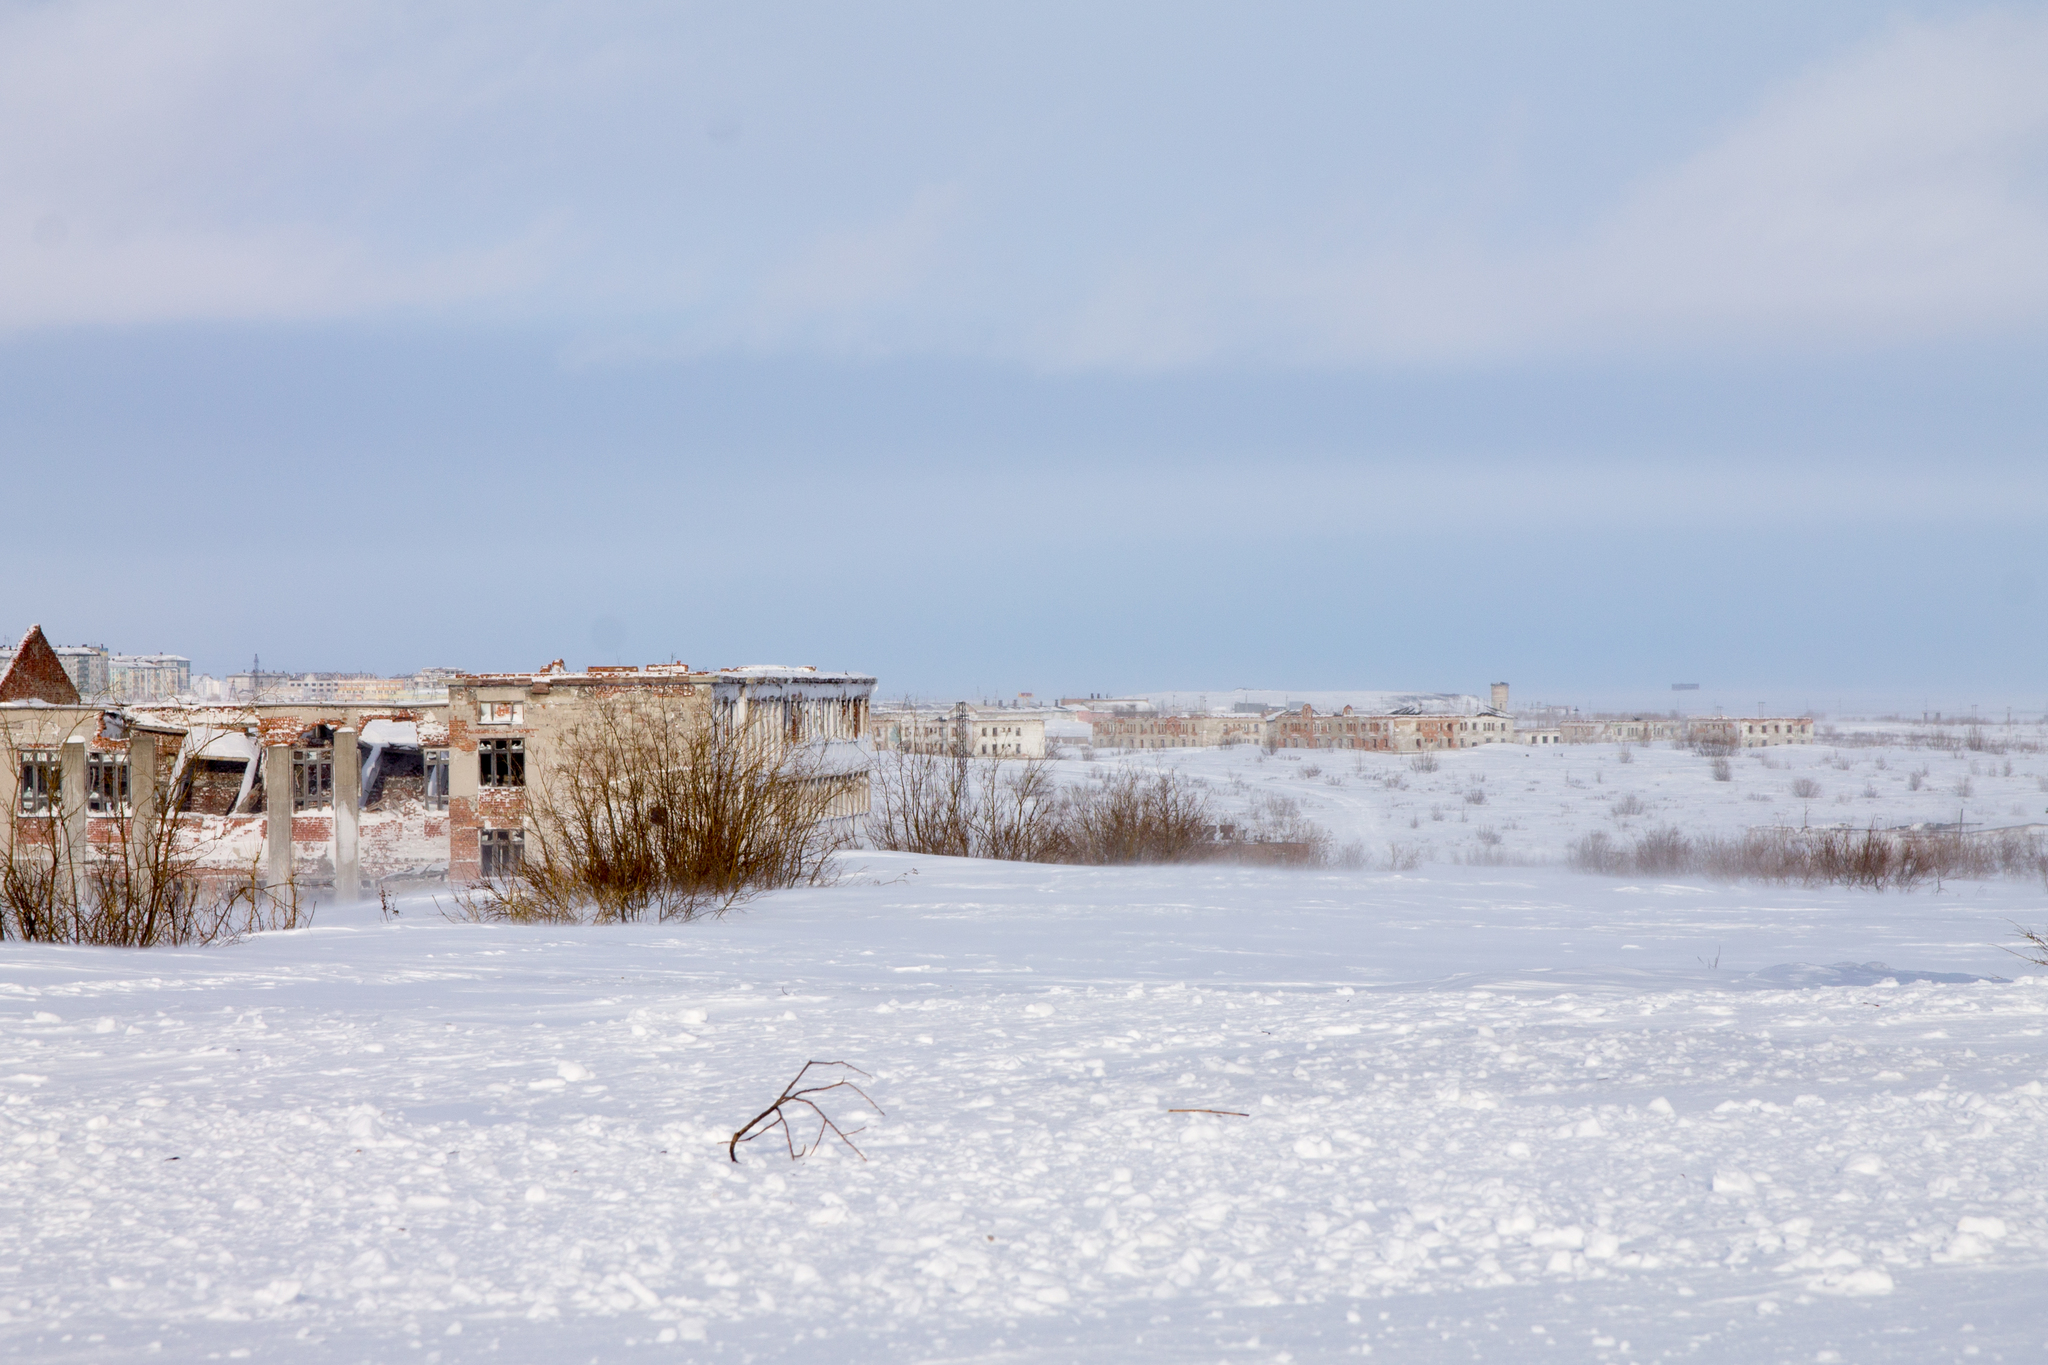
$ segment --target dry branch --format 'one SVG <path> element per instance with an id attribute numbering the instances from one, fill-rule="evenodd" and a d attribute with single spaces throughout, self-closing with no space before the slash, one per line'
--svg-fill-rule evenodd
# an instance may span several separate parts
<path id="1" fill-rule="evenodd" d="M 871 1080 L 870 1074 L 847 1062 L 807 1061 L 774 1103 L 733 1134 L 728 1147 L 730 1159 L 737 1164 L 737 1146 L 780 1127 L 792 1161 L 813 1152 L 823 1143 L 829 1131 L 865 1162 L 866 1157 L 851 1140 L 851 1135 L 863 1132 L 864 1128 L 847 1131 L 840 1128 L 813 1098 L 838 1089 L 849 1089 L 880 1116 L 884 1113 L 860 1087 L 844 1077 L 830 1083 L 805 1086 L 804 1080 L 812 1068 L 841 1068 Z M 788 1105 L 808 1108 L 821 1124 L 816 1138 L 800 1151 L 795 1145 L 793 1132 L 785 1109 Z"/>
<path id="2" fill-rule="evenodd" d="M 1246 1113 L 1206 1108 L 1170 1108 L 1165 1112 L 1172 1113 L 1195 1113 L 1242 1117 L 1251 1117 Z"/>

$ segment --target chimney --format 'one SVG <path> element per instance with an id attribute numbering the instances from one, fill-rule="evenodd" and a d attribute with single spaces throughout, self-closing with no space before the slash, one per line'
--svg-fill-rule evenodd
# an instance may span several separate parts
<path id="1" fill-rule="evenodd" d="M 1494 710 L 1505 712 L 1508 708 L 1509 702 L 1509 684 L 1505 682 L 1496 682 L 1491 685 L 1491 705 Z"/>

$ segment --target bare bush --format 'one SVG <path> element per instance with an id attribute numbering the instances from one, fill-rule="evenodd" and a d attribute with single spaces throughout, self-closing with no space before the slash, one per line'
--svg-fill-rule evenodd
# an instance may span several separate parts
<path id="1" fill-rule="evenodd" d="M 902 754 L 877 769 L 875 809 L 869 820 L 869 838 L 880 848 L 921 853 L 1025 861 L 1106 864 L 1185 862 L 1233 856 L 1254 845 L 1279 842 L 1258 828 L 1260 803 L 1254 802 L 1252 827 L 1243 830 L 1216 821 L 1202 785 L 1175 771 L 1115 770 L 1077 786 L 1061 788 L 1048 764 L 967 760 L 963 757 Z M 1299 812 L 1299 805 L 1286 798 L 1264 798 L 1266 809 Z M 1254 854 L 1262 861 L 1287 861 L 1270 849 Z M 1327 848 L 1327 836 L 1317 831 L 1316 862 Z"/>
<path id="2" fill-rule="evenodd" d="M 1601 831 L 1588 835 L 1571 847 L 1570 864 L 1583 871 L 1630 876 L 1699 875 L 1721 879 L 1821 885 L 1842 884 L 1878 889 L 1903 888 L 1948 878 L 2039 877 L 2048 880 L 2048 844 L 2031 831 L 2006 831 L 1984 835 L 1848 829 L 1800 830 L 1775 829 L 1751 830 L 1736 836 L 1691 836 L 1667 826 L 1625 843 Z"/>
<path id="3" fill-rule="evenodd" d="M 657 695 L 600 698 L 563 739 L 560 762 L 529 772 L 526 851 L 519 870 L 501 882 L 478 884 L 459 898 L 465 917 L 489 921 L 606 923 L 681 920 L 720 912 L 761 891 L 823 880 L 844 834 L 825 819 L 842 784 L 805 749 L 786 750 L 747 731 L 735 731 L 694 713 L 680 698 Z"/>
<path id="4" fill-rule="evenodd" d="M 1416 755 L 1410 762 L 1410 768 L 1417 773 L 1433 773 L 1439 770 L 1440 764 L 1437 756 L 1433 753 L 1424 752 Z"/>
<path id="5" fill-rule="evenodd" d="M 1066 855 L 1065 801 L 1049 760 L 1006 762 L 995 758 L 971 759 L 964 754 L 939 756 L 897 753 L 884 757 L 873 778 L 874 805 L 868 819 L 868 837 L 879 848 L 939 855 L 1029 861 L 1062 861 Z"/>
<path id="6" fill-rule="evenodd" d="M 1792 782 L 1790 788 L 1792 796 L 1804 800 L 1817 799 L 1823 793 L 1819 782 L 1809 777 L 1799 777 Z"/>
<path id="7" fill-rule="evenodd" d="M 1616 757 L 1618 763 L 1626 765 L 1633 762 L 1632 746 L 1624 744 L 1619 747 Z"/>
<path id="8" fill-rule="evenodd" d="M 266 885 L 256 863 L 239 875 L 201 871 L 206 841 L 195 827 L 179 819 L 171 799 L 176 777 L 160 769 L 151 790 L 131 793 L 139 809 L 118 824 L 114 840 L 103 846 L 74 846 L 68 814 L 61 809 L 44 818 L 12 816 L 11 855 L 0 871 L 0 940 L 122 947 L 201 946 L 231 943 L 253 933 L 297 928 L 312 922 L 312 906 L 302 903 L 296 879 Z"/>
<path id="9" fill-rule="evenodd" d="M 1125 770 L 1067 792 L 1067 854 L 1070 861 L 1094 864 L 1185 863 L 1214 855 L 1213 821 L 1205 795 L 1181 774 L 1169 770 L 1150 774 Z"/>
<path id="10" fill-rule="evenodd" d="M 1614 802 L 1610 808 L 1612 815 L 1617 818 L 1629 817 L 1643 814 L 1647 808 L 1640 796 L 1630 792 Z"/>
<path id="11" fill-rule="evenodd" d="M 1483 787 L 1476 786 L 1467 790 L 1464 795 L 1465 803 L 1473 805 L 1484 805 L 1487 801 L 1487 793 Z"/>
<path id="12" fill-rule="evenodd" d="M 1711 771 L 1713 780 L 1719 782 L 1727 782 L 1732 781 L 1733 774 L 1732 763 L 1726 755 L 1713 757 Z"/>

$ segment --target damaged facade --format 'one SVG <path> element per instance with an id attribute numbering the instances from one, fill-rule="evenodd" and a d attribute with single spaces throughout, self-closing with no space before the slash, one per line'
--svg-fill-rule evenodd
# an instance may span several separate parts
<path id="1" fill-rule="evenodd" d="M 84 702 L 39 630 L 31 630 L 0 679 L 0 859 L 36 844 L 100 851 L 118 848 L 136 822 L 154 817 L 158 799 L 187 832 L 199 872 L 332 887 L 342 900 L 389 879 L 449 877 L 460 882 L 516 868 L 526 833 L 526 779 L 557 760 L 579 717 L 599 698 L 647 688 L 684 700 L 690 712 L 781 755 L 803 751 L 807 779 L 824 785 L 825 819 L 855 822 L 868 811 L 866 738 L 872 677 L 776 667 L 692 673 L 683 665 L 567 671 L 558 664 L 534 674 L 459 675 L 446 702 L 393 706 L 290 703 L 111 705 Z"/>
<path id="2" fill-rule="evenodd" d="M 855 823 L 867 814 L 869 802 L 867 746 L 873 677 L 775 665 L 693 673 L 687 666 L 597 667 L 573 674 L 558 664 L 533 675 L 469 675 L 450 685 L 448 711 L 450 772 L 448 857 L 450 879 L 463 882 L 506 874 L 523 858 L 529 777 L 544 767 L 593 704 L 613 696 L 650 695 L 681 703 L 683 714 L 753 741 L 775 754 L 803 753 L 810 780 L 826 785 L 825 819 Z"/>
<path id="3" fill-rule="evenodd" d="M 934 755 L 1035 759 L 1047 756 L 1048 727 L 1046 714 L 998 706 L 977 708 L 963 701 L 943 709 L 900 709 L 874 713 L 873 742 L 875 749 Z"/>

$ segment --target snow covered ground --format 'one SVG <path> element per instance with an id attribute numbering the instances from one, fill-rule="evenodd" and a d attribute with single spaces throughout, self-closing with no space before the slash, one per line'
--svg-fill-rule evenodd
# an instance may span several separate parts
<path id="1" fill-rule="evenodd" d="M 1240 812 L 1275 796 L 1298 802 L 1302 814 L 1380 867 L 1425 863 L 1543 863 L 1561 860 L 1569 843 L 1597 829 L 1622 839 L 1672 823 L 1692 833 L 1733 834 L 1754 826 L 1893 825 L 1964 820 L 1972 828 L 2048 823 L 2048 754 L 2020 752 L 2001 754 L 1886 744 L 1872 747 L 1796 746 L 1748 750 L 1729 759 L 1731 779 L 1716 782 L 1711 761 L 1662 743 L 1653 745 L 1494 746 L 1435 754 L 1435 771 L 1418 771 L 1409 756 L 1352 754 L 1326 750 L 1283 750 L 1268 756 L 1255 746 L 1157 751 L 1098 751 L 1094 765 L 1073 758 L 1060 765 L 1071 781 L 1097 766 L 1172 767 L 1205 781 L 1220 809 Z M 2031 725 L 2020 733 L 2037 744 L 2048 737 Z"/>
<path id="2" fill-rule="evenodd" d="M 563 930 L 453 925 L 413 901 L 397 923 L 323 910 L 313 929 L 191 952 L 0 948 L 0 1355 L 40 1361 L 255 1360 L 1269 1361 L 2038 1360 L 2047 1349 L 2048 979 L 1998 950 L 2012 920 L 2048 922 L 2048 892 L 2010 881 L 1897 894 L 1618 883 L 1551 868 L 1428 866 L 1413 874 L 1239 868 L 1081 869 L 862 854 L 839 885 L 771 895 L 721 923 Z M 809 1058 L 846 1059 L 872 1072 L 863 1161 L 831 1145 L 799 1163 L 759 1142 L 732 1165 L 722 1145 Z M 1645 753 L 1586 789 L 1561 782 L 1581 758 L 1477 753 L 1494 791 L 1534 778 L 1516 820 L 1625 788 L 1678 795 L 1698 759 Z M 1433 796 L 1350 783 L 1363 822 Z M 1792 774 L 1741 763 L 1744 782 L 1763 788 Z"/>

